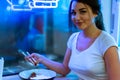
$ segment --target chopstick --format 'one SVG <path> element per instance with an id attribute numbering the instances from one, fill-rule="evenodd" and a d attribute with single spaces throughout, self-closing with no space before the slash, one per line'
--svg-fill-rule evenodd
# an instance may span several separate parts
<path id="1" fill-rule="evenodd" d="M 20 49 L 17 51 L 26 57 L 27 55 L 28 54 L 24 54 L 26 53 L 22 50 Z"/>
<path id="2" fill-rule="evenodd" d="M 25 57 L 30 55 L 30 54 L 27 50 L 27 52 L 22 51 L 24 50 L 19 49 L 18 52 L 25 56 Z M 33 58 L 29 58 L 29 61 L 36 66 L 37 64 L 36 60 Z"/>
<path id="3" fill-rule="evenodd" d="M 32 59 L 32 63 L 33 61 L 35 66 L 36 64 L 36 60 L 34 58 L 30 58 Z M 26 54 L 29 56 L 30 54 L 27 50 Z"/>

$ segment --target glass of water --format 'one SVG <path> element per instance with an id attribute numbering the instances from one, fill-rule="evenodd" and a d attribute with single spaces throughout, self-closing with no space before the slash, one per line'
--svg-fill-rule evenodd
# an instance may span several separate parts
<path id="1" fill-rule="evenodd" d="M 0 80 L 2 80 L 3 70 L 4 65 L 4 61 L 3 57 L 0 57 Z"/>

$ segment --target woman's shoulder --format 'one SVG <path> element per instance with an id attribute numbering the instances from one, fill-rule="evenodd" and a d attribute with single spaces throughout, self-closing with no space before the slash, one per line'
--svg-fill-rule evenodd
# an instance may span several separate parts
<path id="1" fill-rule="evenodd" d="M 101 39 L 104 40 L 114 40 L 114 37 L 109 34 L 108 32 L 104 31 L 103 30 L 100 36 Z"/>
<path id="2" fill-rule="evenodd" d="M 108 32 L 104 31 L 102 31 L 101 35 L 100 35 L 98 43 L 100 48 L 100 51 L 103 51 L 101 52 L 104 56 L 104 54 L 108 48 L 112 46 L 116 46 L 117 48 L 117 44 L 113 36 L 111 36 Z"/>
<path id="3" fill-rule="evenodd" d="M 100 34 L 99 42 L 102 42 L 98 44 L 101 44 L 105 46 L 106 45 L 117 45 L 117 43 L 112 35 L 111 35 L 107 32 L 106 31 L 102 31 L 101 36 Z"/>
<path id="4" fill-rule="evenodd" d="M 67 44 L 68 48 L 72 49 L 70 48 L 72 48 L 72 43 L 75 42 L 73 41 L 77 39 L 77 34 L 78 36 L 79 32 L 75 32 L 74 34 L 73 32 L 68 40 Z"/>
<path id="5" fill-rule="evenodd" d="M 69 39 L 73 39 L 77 36 L 79 36 L 77 35 L 81 32 L 76 32 L 72 33 Z"/>
<path id="6" fill-rule="evenodd" d="M 73 37 L 78 35 L 80 32 L 75 32 L 73 33 L 72 33 L 70 37 L 73 36 Z"/>

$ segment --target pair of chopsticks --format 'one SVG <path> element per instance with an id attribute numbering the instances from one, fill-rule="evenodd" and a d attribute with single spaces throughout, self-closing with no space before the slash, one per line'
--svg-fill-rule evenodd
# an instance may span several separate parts
<path id="1" fill-rule="evenodd" d="M 18 52 L 25 56 L 25 57 L 30 55 L 30 53 L 28 52 L 24 52 L 23 50 L 19 49 L 18 48 Z"/>
<path id="2" fill-rule="evenodd" d="M 27 50 L 27 52 L 22 51 L 24 50 L 18 49 L 18 52 L 25 56 L 26 57 L 30 55 L 30 54 Z M 33 58 L 31 58 L 28 60 L 36 66 L 37 64 L 36 65 L 36 60 Z"/>

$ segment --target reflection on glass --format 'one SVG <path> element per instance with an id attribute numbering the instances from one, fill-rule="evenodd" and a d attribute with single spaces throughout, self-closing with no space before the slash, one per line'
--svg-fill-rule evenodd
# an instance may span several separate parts
<path id="1" fill-rule="evenodd" d="M 48 57 L 51 59 L 62 61 L 63 56 L 65 52 L 66 47 L 66 43 L 69 36 L 68 33 L 68 18 L 67 20 L 68 13 L 67 9 L 68 5 L 63 2 L 70 1 L 68 0 L 59 0 L 59 6 L 58 8 L 50 9 L 40 9 L 29 11 L 18 11 L 6 10 L 7 6 L 11 6 L 5 1 L 7 0 L 0 0 L 2 7 L 0 5 L 0 56 L 4 57 L 5 63 L 5 65 L 3 75 L 7 75 L 19 73 L 21 71 L 26 70 L 24 69 L 40 68 L 39 66 L 45 67 L 46 66 L 39 64 L 41 65 L 36 66 L 36 67 L 29 63 L 24 60 L 24 56 L 19 53 L 18 50 L 20 49 L 26 52 L 27 51 L 31 53 L 34 52 L 38 52 L 38 53 Z M 66 8 L 65 10 L 60 4 L 63 4 Z M 20 4 L 21 4 L 26 0 L 21 0 Z M 15 1 L 15 0 L 11 0 L 11 1 Z M 18 4 L 16 0 L 16 4 Z M 63 44 L 64 42 L 65 44 Z"/>

